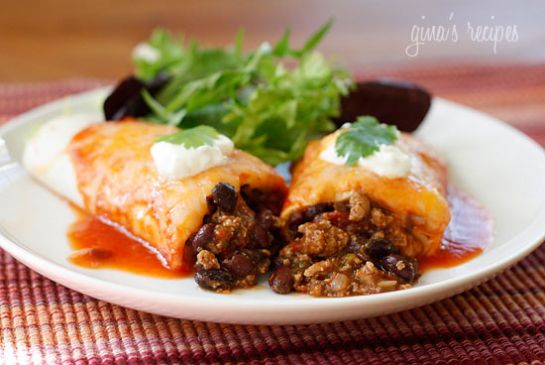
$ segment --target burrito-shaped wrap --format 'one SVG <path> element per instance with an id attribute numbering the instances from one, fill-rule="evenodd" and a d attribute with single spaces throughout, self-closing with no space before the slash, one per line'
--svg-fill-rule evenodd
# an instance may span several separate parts
<path id="1" fill-rule="evenodd" d="M 438 248 L 450 219 L 450 213 L 446 195 L 446 166 L 427 147 L 407 134 L 398 134 L 397 141 L 390 146 L 381 146 L 379 151 L 355 165 L 349 165 L 330 157 L 336 141 L 343 129 L 309 145 L 301 161 L 296 164 L 292 171 L 292 183 L 281 216 L 284 222 L 289 243 L 282 249 L 277 260 L 277 268 L 269 280 L 275 292 L 285 293 L 294 290 L 318 296 L 342 296 L 374 293 L 408 287 L 418 278 L 417 261 L 419 257 L 433 254 Z"/>
<path id="2" fill-rule="evenodd" d="M 158 172 L 157 158 L 169 159 L 169 156 L 153 155 L 151 151 L 159 137 L 179 132 L 175 127 L 134 121 L 82 124 L 79 132 L 74 125 L 71 138 L 65 137 L 66 145 L 44 159 L 37 155 L 52 147 L 42 141 L 52 136 L 51 127 L 42 128 L 27 144 L 24 160 L 27 169 L 47 186 L 87 211 L 119 226 L 145 241 L 157 251 L 171 269 L 178 270 L 196 261 L 196 280 L 202 287 L 218 291 L 227 291 L 236 287 L 247 287 L 255 284 L 257 275 L 268 270 L 275 231 L 278 225 L 276 218 L 287 189 L 284 181 L 273 169 L 258 159 L 242 151 L 231 149 L 222 161 L 193 175 L 173 178 Z M 193 151 L 193 160 L 203 159 L 205 154 Z M 178 161 L 181 165 L 199 162 Z M 167 168 L 176 163 L 169 160 Z M 66 127 L 67 122 L 57 128 Z M 169 146 L 175 149 L 180 146 Z"/>

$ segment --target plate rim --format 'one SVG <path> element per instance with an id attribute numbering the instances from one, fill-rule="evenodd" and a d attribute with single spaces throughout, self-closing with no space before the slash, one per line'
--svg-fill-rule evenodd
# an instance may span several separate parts
<path id="1" fill-rule="evenodd" d="M 444 299 L 475 286 L 502 272 L 522 259 L 539 246 L 545 238 L 545 205 L 541 205 L 533 220 L 528 222 L 523 229 L 497 249 L 509 250 L 512 255 L 503 255 L 501 259 L 488 264 L 474 272 L 419 286 L 404 290 L 370 295 L 335 298 L 317 298 L 309 297 L 302 301 L 277 301 L 269 303 L 265 300 L 256 302 L 250 298 L 233 295 L 220 295 L 212 297 L 199 297 L 181 292 L 175 294 L 157 292 L 113 282 L 75 271 L 56 263 L 29 249 L 0 224 L 0 246 L 15 258 L 31 269 L 60 284 L 92 297 L 141 310 L 151 311 L 139 305 L 129 305 L 110 300 L 104 295 L 96 295 L 96 291 L 127 292 L 132 296 L 147 298 L 160 296 L 159 301 L 165 300 L 171 302 L 185 303 L 191 302 L 194 307 L 211 307 L 221 303 L 225 312 L 243 314 L 246 310 L 247 305 L 258 305 L 258 312 L 265 316 L 283 309 L 292 309 L 295 305 L 299 311 L 324 310 L 328 309 L 341 311 L 359 306 L 373 305 L 396 298 L 409 301 L 417 300 L 421 296 L 434 298 L 405 308 L 407 309 Z M 53 111 L 70 99 L 74 102 L 89 98 L 93 95 L 109 92 L 111 85 L 92 89 L 87 91 L 62 97 L 32 109 L 9 120 L 0 127 L 0 138 L 10 131 L 49 111 Z M 521 138 L 534 149 L 540 150 L 542 158 L 542 169 L 545 173 L 545 152 L 540 145 L 517 129 L 492 116 L 458 103 L 435 97 L 433 102 L 467 110 L 492 123 L 500 125 Z M 315 323 L 319 321 L 305 321 L 289 320 L 285 322 L 265 320 L 261 321 L 252 320 L 245 323 L 262 324 L 276 324 Z M 518 249 L 514 243 L 522 240 L 528 243 Z M 192 315 L 186 319 L 208 320 L 204 318 Z M 219 322 L 242 323 L 246 322 L 225 320 Z M 0 166 L 0 172 L 11 164 L 8 161 L 8 165 Z M 83 282 L 86 286 L 75 286 L 79 282 Z M 155 313 L 165 314 L 154 310 Z"/>

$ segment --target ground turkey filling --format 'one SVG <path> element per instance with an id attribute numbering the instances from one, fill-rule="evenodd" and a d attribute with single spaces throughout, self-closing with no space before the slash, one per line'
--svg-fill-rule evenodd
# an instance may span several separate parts
<path id="1" fill-rule="evenodd" d="M 407 245 L 408 234 L 388 211 L 372 203 L 362 195 L 354 193 L 344 202 L 319 204 L 294 213 L 288 221 L 284 233 L 289 242 L 280 252 L 275 262 L 276 268 L 269 280 L 272 290 L 284 294 L 294 291 L 306 293 L 315 296 L 326 296 L 335 297 L 378 293 L 410 287 L 418 277 L 417 261 L 402 254 L 399 248 Z"/>
<path id="2" fill-rule="evenodd" d="M 217 292 L 228 292 L 236 288 L 246 288 L 256 285 L 258 275 L 266 273 L 270 267 L 272 255 L 277 254 L 279 246 L 280 224 L 274 213 L 278 213 L 278 208 L 266 201 L 266 195 L 257 190 L 244 186 L 239 194 L 231 185 L 224 183 L 219 183 L 214 188 L 211 195 L 207 197 L 207 201 L 209 210 L 203 221 L 203 226 L 191 237 L 186 246 L 195 261 L 195 280 L 200 287 Z"/>

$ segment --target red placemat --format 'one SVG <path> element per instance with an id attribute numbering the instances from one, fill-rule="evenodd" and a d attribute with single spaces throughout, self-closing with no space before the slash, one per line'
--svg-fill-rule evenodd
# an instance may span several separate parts
<path id="1" fill-rule="evenodd" d="M 203 363 L 316 363 L 423 364 L 540 363 L 545 360 L 545 247 L 541 247 L 520 263 L 505 273 L 474 289 L 440 302 L 401 313 L 365 320 L 303 326 L 254 326 L 228 325 L 173 319 L 131 310 L 91 298 L 54 283 L 30 270 L 0 250 L 0 362 L 7 363 L 96 364 Z M 545 145 L 545 65 L 492 66 L 431 67 L 400 71 L 376 70 L 361 75 L 367 77 L 381 75 L 415 81 L 431 89 L 435 94 L 472 106 L 506 120 Z M 106 84 L 95 80 L 70 80 L 44 84 L 0 84 L 0 123 L 30 108 L 58 97 Z"/>

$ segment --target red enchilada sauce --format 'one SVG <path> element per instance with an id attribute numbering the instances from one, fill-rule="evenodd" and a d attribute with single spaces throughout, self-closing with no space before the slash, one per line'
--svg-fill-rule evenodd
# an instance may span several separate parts
<path id="1" fill-rule="evenodd" d="M 190 272 L 175 271 L 165 267 L 158 254 L 141 242 L 113 226 L 108 224 L 93 216 L 78 211 L 78 219 L 70 227 L 68 231 L 68 239 L 75 252 L 68 258 L 71 262 L 79 266 L 95 269 L 103 268 L 120 270 L 142 275 L 164 278 L 178 278 L 187 276 Z"/>
<path id="2" fill-rule="evenodd" d="M 435 268 L 446 268 L 456 266 L 466 262 L 477 256 L 488 246 L 493 242 L 493 223 L 489 214 L 483 206 L 466 193 L 457 188 L 449 187 L 448 192 L 448 198 L 451 215 L 451 220 L 445 232 L 440 249 L 436 251 L 433 255 L 419 259 L 420 272 Z"/>
<path id="3" fill-rule="evenodd" d="M 191 272 L 178 272 L 170 270 L 164 266 L 158 254 L 138 240 L 97 218 L 85 214 L 78 210 L 79 218 L 69 229 L 68 236 L 72 246 L 76 251 L 70 257 L 70 261 L 77 265 L 89 268 L 104 268 L 121 270 L 143 275 L 165 278 L 179 278 L 187 275 Z M 433 256 L 418 259 L 421 273 L 430 269 L 452 267 L 466 262 L 480 254 L 493 240 L 493 227 L 491 218 L 483 207 L 467 194 L 457 188 L 449 188 L 448 198 L 452 216 L 451 221 L 445 233 L 441 247 Z"/>

